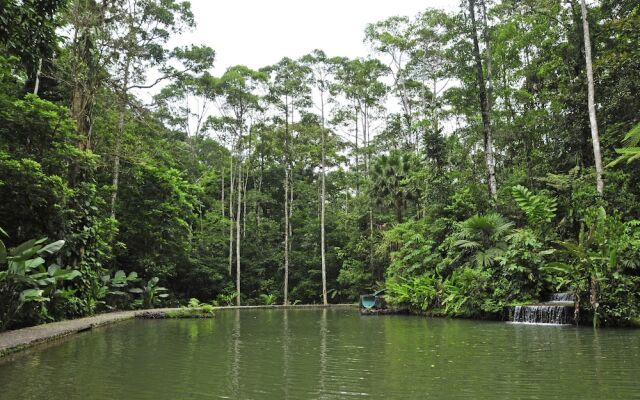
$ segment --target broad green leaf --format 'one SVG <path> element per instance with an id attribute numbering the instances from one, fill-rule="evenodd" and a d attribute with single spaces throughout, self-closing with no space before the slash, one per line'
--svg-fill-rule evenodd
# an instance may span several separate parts
<path id="1" fill-rule="evenodd" d="M 35 258 L 27 260 L 25 263 L 25 267 L 28 271 L 37 268 L 45 263 L 44 259 L 40 257 Z"/>
<path id="2" fill-rule="evenodd" d="M 568 273 L 572 269 L 571 265 L 564 263 L 558 262 L 554 262 L 546 265 L 540 268 L 540 269 L 544 271 L 555 272 Z"/>
<path id="3" fill-rule="evenodd" d="M 38 251 L 39 254 L 53 255 L 60 251 L 60 249 L 64 246 L 65 242 L 64 240 L 58 240 L 58 241 L 48 244 Z"/>
<path id="4" fill-rule="evenodd" d="M 66 280 L 72 280 L 82 275 L 82 274 L 80 271 L 76 270 L 71 270 L 71 271 L 60 277 L 63 279 Z"/>
<path id="5" fill-rule="evenodd" d="M 20 294 L 20 301 L 25 302 L 37 301 L 39 302 L 44 301 L 48 301 L 49 299 L 42 296 L 43 292 L 45 291 L 38 289 L 29 289 L 22 291 Z"/>
<path id="6" fill-rule="evenodd" d="M 62 270 L 60 266 L 56 264 L 53 264 L 48 267 L 47 271 L 50 276 L 54 276 L 60 271 L 63 271 L 62 274 L 63 273 L 65 272 Z"/>
<path id="7" fill-rule="evenodd" d="M 22 254 L 24 252 L 34 247 L 37 241 L 38 240 L 32 239 L 21 244 L 15 248 L 10 251 L 11 256 L 18 256 Z"/>

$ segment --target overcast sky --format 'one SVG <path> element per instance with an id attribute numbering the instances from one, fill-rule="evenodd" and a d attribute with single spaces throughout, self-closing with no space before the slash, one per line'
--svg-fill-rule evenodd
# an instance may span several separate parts
<path id="1" fill-rule="evenodd" d="M 456 10 L 460 0 L 250 0 L 190 0 L 197 24 L 196 30 L 182 35 L 174 44 L 186 45 L 191 43 L 208 45 L 216 51 L 215 73 L 222 73 L 229 66 L 240 64 L 256 69 L 275 63 L 285 56 L 297 58 L 316 48 L 323 49 L 328 56 L 344 56 L 351 57 L 366 56 L 369 50 L 363 43 L 365 25 L 396 15 L 407 15 L 412 16 L 429 7 L 450 10 Z"/>

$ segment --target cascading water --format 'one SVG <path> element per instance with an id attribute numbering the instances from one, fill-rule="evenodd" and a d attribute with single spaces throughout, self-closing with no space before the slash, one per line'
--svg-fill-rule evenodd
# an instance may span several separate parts
<path id="1" fill-rule="evenodd" d="M 574 305 L 574 296 L 570 293 L 554 293 L 551 297 L 550 301 L 543 303 L 531 305 L 514 306 L 512 323 L 543 324 L 547 324 L 564 325 L 573 323 Z"/>

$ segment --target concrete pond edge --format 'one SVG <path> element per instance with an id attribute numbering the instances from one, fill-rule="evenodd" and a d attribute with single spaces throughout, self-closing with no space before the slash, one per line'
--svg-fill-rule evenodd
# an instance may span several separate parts
<path id="1" fill-rule="evenodd" d="M 210 318 L 216 314 L 198 313 L 199 309 L 173 308 L 160 308 L 152 309 L 112 312 L 78 319 L 61 321 L 24 328 L 0 333 L 0 358 L 41 344 L 50 342 L 79 333 L 88 331 L 98 327 L 110 325 L 123 321 L 134 319 L 199 318 Z M 292 309 L 357 308 L 358 304 L 347 304 L 313 305 L 295 305 L 229 306 L 214 307 L 212 311 L 229 310 L 260 309 Z M 195 311 L 195 313 L 182 314 L 186 311 Z"/>

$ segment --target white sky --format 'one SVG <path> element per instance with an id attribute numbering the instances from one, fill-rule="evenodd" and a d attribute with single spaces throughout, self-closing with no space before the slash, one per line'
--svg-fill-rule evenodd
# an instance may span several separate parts
<path id="1" fill-rule="evenodd" d="M 395 15 L 413 16 L 427 8 L 439 8 L 452 11 L 458 8 L 460 0 L 246 0 L 191 0 L 192 8 L 196 18 L 197 27 L 195 31 L 183 34 L 174 44 L 205 44 L 216 50 L 215 74 L 222 74 L 229 66 L 240 64 L 256 69 L 275 63 L 285 56 L 295 59 L 317 48 L 324 50 L 328 56 L 364 57 L 369 53 L 363 42 L 366 24 L 379 21 Z"/>

